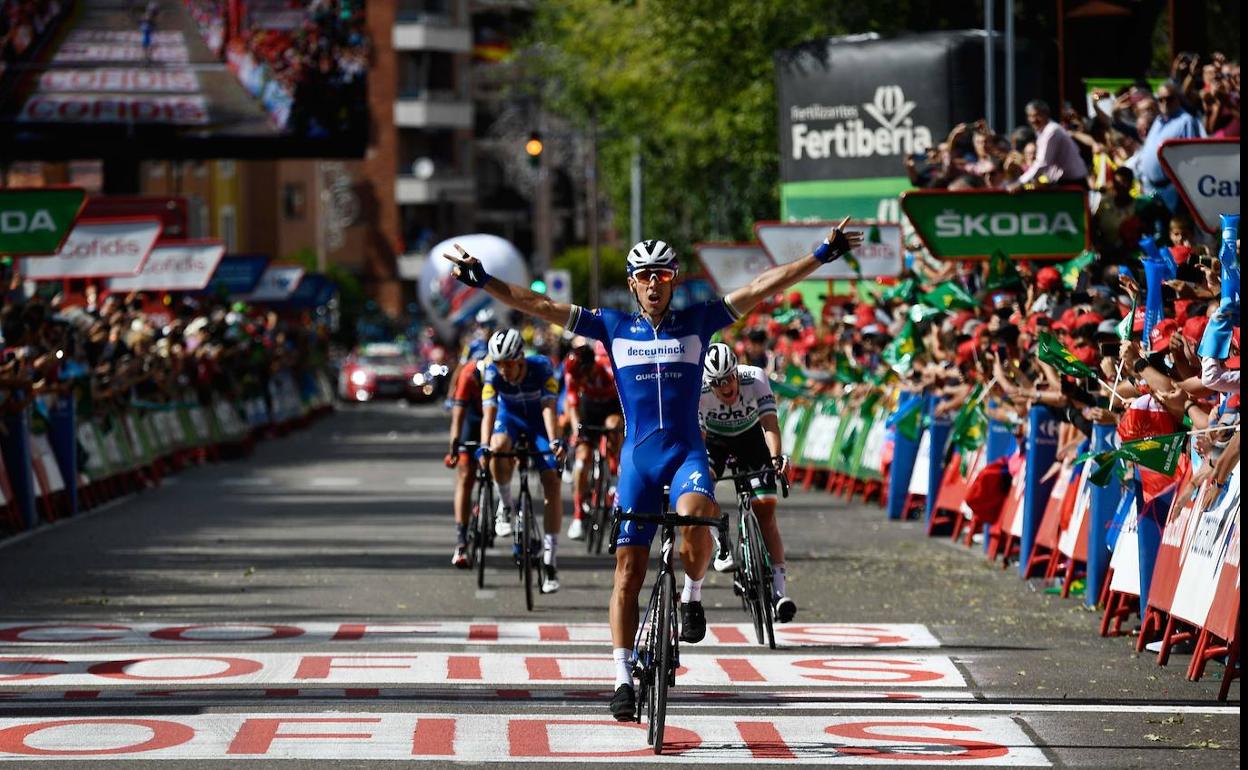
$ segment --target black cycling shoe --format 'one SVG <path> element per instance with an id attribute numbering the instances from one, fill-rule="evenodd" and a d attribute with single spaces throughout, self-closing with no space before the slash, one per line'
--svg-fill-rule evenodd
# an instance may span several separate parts
<path id="1" fill-rule="evenodd" d="M 695 600 L 680 604 L 680 641 L 692 644 L 702 641 L 706 634 L 706 622 L 704 609 L 702 603 Z"/>
<path id="2" fill-rule="evenodd" d="M 616 720 L 622 722 L 627 722 L 635 720 L 636 695 L 633 687 L 629 684 L 621 684 L 616 689 L 610 703 L 611 712 Z"/>

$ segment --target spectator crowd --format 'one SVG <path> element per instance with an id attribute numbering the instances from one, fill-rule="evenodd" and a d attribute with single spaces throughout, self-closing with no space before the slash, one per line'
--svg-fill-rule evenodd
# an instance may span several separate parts
<path id="1" fill-rule="evenodd" d="M 197 298 L 186 296 L 155 313 L 145 312 L 144 299 L 138 295 L 98 294 L 90 288 L 77 302 L 68 303 L 60 293 L 51 298 L 24 295 L 21 282 L 14 278 L 0 308 L 3 360 L 0 364 L 0 409 L 8 417 L 31 407 L 33 433 L 47 432 L 50 409 L 61 396 L 73 399 L 78 421 L 95 421 L 107 430 L 129 412 L 162 409 L 190 404 L 208 406 L 221 399 L 234 404 L 257 398 L 270 399 L 269 381 L 283 372 L 292 372 L 296 380 L 325 366 L 328 340 L 321 329 L 282 319 L 278 314 L 209 297 Z"/>

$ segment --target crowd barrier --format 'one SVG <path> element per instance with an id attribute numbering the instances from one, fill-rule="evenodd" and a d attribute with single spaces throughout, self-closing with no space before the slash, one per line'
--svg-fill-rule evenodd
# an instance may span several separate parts
<path id="1" fill-rule="evenodd" d="M 216 396 L 211 402 L 135 402 L 123 410 L 85 417 L 77 414 L 72 398 L 40 397 L 31 408 L 6 418 L 0 430 L 0 535 L 28 530 L 90 509 L 122 496 L 159 485 L 164 476 L 194 465 L 246 456 L 260 439 L 289 432 L 332 410 L 333 391 L 329 376 L 322 372 L 298 375 L 291 371 L 279 371 L 269 381 L 267 393 L 238 401 Z"/>
<path id="2" fill-rule="evenodd" d="M 1240 469 L 1221 487 L 1208 482 L 1188 491 L 1188 477 L 1179 477 L 1170 495 L 1144 503 L 1139 481 L 1119 468 L 1105 488 L 1090 482 L 1090 470 L 1074 460 L 1086 450 L 1104 451 L 1117 443 L 1113 427 L 1097 426 L 1087 441 L 1044 406 L 1031 409 L 1026 425 L 1015 428 L 990 419 L 985 442 L 965 458 L 949 448 L 951 421 L 937 415 L 935 398 L 891 390 L 854 399 L 810 395 L 801 389 L 778 382 L 776 389 L 783 450 L 792 458 L 796 479 L 806 488 L 818 486 L 849 499 L 876 500 L 892 519 L 923 519 L 927 536 L 947 536 L 970 547 L 981 542 L 984 557 L 1008 570 L 1013 565 L 1022 579 L 1046 579 L 1063 598 L 1073 596 L 1082 580 L 1084 603 L 1101 609 L 1101 636 L 1133 635 L 1136 651 L 1158 647 L 1157 664 L 1166 665 L 1178 644 L 1192 649 L 1186 677 L 1199 681 L 1211 660 L 1224 664 L 1218 699 L 1226 700 L 1231 681 L 1239 676 L 1239 557 Z M 989 463 L 1005 461 L 1010 485 L 997 509 L 976 511 L 967 505 L 967 491 Z M 925 417 L 917 437 L 908 437 L 893 424 L 897 415 L 913 409 L 916 397 Z M 1139 629 L 1124 631 L 1123 625 L 1135 616 Z"/>

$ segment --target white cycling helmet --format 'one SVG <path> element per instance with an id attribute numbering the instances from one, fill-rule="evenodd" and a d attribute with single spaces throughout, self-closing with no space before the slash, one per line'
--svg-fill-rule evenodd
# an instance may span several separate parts
<path id="1" fill-rule="evenodd" d="M 729 374 L 734 373 L 738 364 L 737 358 L 729 346 L 723 343 L 714 343 L 708 347 L 704 360 L 703 369 L 703 378 L 707 383 L 726 378 Z"/>
<path id="2" fill-rule="evenodd" d="M 490 338 L 488 344 L 488 350 L 491 358 L 496 361 L 517 360 L 523 357 L 524 349 L 523 339 L 518 331 L 514 329 L 496 331 Z"/>
<path id="3" fill-rule="evenodd" d="M 627 269 L 629 276 L 640 269 L 668 269 L 679 272 L 679 264 L 675 253 L 671 246 L 662 240 L 653 239 L 641 241 L 632 247 L 627 257 Z"/>

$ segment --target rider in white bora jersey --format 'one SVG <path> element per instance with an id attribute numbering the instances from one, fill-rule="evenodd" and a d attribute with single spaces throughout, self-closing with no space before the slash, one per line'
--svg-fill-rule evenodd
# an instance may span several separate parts
<path id="1" fill-rule="evenodd" d="M 457 245 L 458 256 L 443 254 L 456 265 L 454 275 L 465 284 L 482 289 L 506 305 L 603 342 L 611 358 L 625 418 L 625 433 L 618 488 L 618 505 L 627 512 L 658 513 L 664 485 L 671 485 L 670 504 L 681 515 L 706 518 L 718 517 L 698 416 L 703 357 L 711 335 L 753 309 L 759 302 L 809 276 L 822 265 L 846 255 L 862 241 L 861 233 L 845 233 L 848 216 L 806 257 L 770 269 L 727 297 L 676 311 L 669 307 L 679 266 L 673 250 L 661 240 L 641 241 L 628 255 L 629 287 L 641 309 L 631 314 L 608 309 L 586 310 L 488 276 L 481 263 Z M 635 702 L 629 657 L 638 620 L 637 600 L 644 581 L 654 528 L 627 521 L 620 529 L 610 615 L 617 685 L 611 704 L 612 714 L 621 721 L 633 719 Z M 686 578 L 681 598 L 681 640 L 698 642 L 705 636 L 705 617 L 701 602 L 701 587 L 714 547 L 705 526 L 682 530 L 681 559 Z"/>

